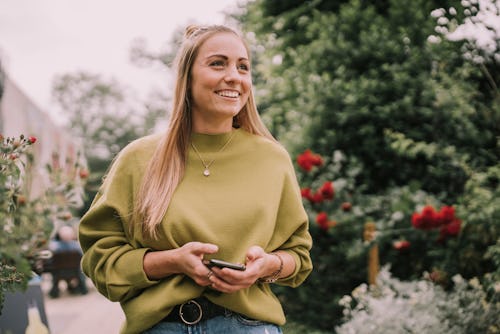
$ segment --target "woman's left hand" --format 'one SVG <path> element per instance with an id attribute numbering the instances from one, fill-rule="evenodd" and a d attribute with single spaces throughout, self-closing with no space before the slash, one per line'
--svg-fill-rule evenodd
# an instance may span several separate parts
<path id="1" fill-rule="evenodd" d="M 242 271 L 226 268 L 221 269 L 216 267 L 211 268 L 213 275 L 210 276 L 211 286 L 214 289 L 226 293 L 231 293 L 252 286 L 259 278 L 264 276 L 275 263 L 272 261 L 276 261 L 276 257 L 268 254 L 259 246 L 251 246 L 247 252 L 246 257 L 246 270 Z"/>

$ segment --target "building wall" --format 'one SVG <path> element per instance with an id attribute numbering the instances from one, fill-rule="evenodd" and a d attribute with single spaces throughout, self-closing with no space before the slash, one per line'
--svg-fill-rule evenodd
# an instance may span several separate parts
<path id="1" fill-rule="evenodd" d="M 46 164 L 57 165 L 63 168 L 68 168 L 79 158 L 82 164 L 83 154 L 78 158 L 78 152 L 81 152 L 82 145 L 65 129 L 57 125 L 51 117 L 34 103 L 28 96 L 24 94 L 10 78 L 6 76 L 3 82 L 3 93 L 0 103 L 0 133 L 5 137 L 18 137 L 22 134 L 27 137 L 32 136 L 36 137 L 37 141 L 32 147 L 32 151 L 34 155 L 34 163 L 31 173 L 31 196 L 35 197 L 40 194 L 44 190 L 48 183 L 48 178 L 46 170 Z"/>

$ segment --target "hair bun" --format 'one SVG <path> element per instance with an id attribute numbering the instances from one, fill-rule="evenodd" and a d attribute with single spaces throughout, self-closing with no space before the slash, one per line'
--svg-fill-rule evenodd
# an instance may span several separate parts
<path id="1" fill-rule="evenodd" d="M 194 24 L 191 24 L 186 27 L 184 34 L 184 38 L 186 38 L 187 39 L 197 35 L 200 31 L 204 30 L 206 29 L 202 26 Z"/>

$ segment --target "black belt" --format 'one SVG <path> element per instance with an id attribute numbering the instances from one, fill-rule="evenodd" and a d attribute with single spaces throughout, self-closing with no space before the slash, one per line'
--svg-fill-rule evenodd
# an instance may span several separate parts
<path id="1" fill-rule="evenodd" d="M 198 298 L 189 301 L 185 303 L 175 306 L 168 316 L 163 319 L 163 321 L 168 322 L 182 322 L 188 325 L 194 325 L 201 321 L 210 319 L 219 316 L 225 315 L 232 312 L 221 306 L 215 304 L 211 302 L 205 298 Z"/>

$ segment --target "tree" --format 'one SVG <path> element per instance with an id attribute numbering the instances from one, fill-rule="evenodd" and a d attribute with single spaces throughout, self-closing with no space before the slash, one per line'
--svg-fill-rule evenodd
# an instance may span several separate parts
<path id="1" fill-rule="evenodd" d="M 82 215 L 87 210 L 99 186 L 106 171 L 115 155 L 126 145 L 133 140 L 152 132 L 157 120 L 166 114 L 164 110 L 159 105 L 152 102 L 144 103 L 131 99 L 132 92 L 113 79 L 107 80 L 99 75 L 79 72 L 59 76 L 54 80 L 53 91 L 53 96 L 66 117 L 73 134 L 82 140 L 84 151 L 91 173 L 86 187 L 87 197 L 86 202 L 81 211 Z"/>

